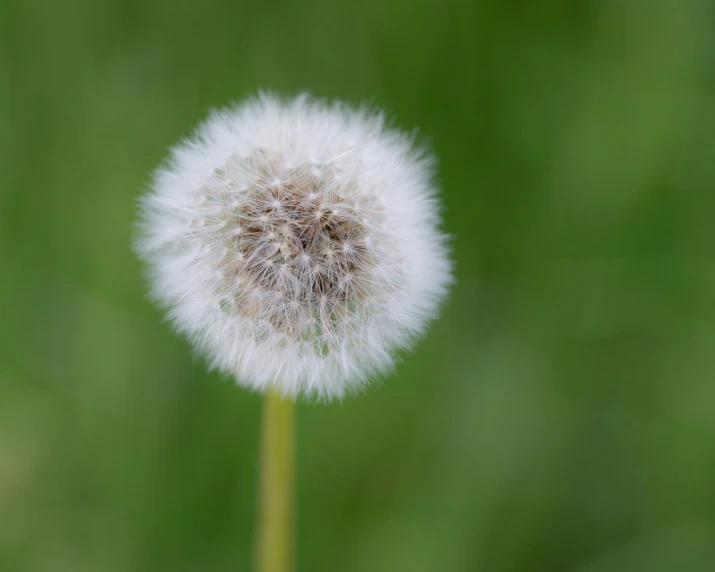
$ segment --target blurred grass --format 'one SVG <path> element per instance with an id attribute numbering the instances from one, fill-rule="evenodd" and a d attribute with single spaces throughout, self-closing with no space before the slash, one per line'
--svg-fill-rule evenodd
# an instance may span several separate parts
<path id="1" fill-rule="evenodd" d="M 446 309 L 413 356 L 406 356 L 395 375 L 357 398 L 328 406 L 299 407 L 299 569 L 306 571 L 707 571 L 715 560 L 715 163 L 715 5 L 704 0 L 603 2 L 448 0 L 440 3 L 372 0 L 353 5 L 317 0 L 269 3 L 70 0 L 65 2 L 0 0 L 0 570 L 14 572 L 214 571 L 251 569 L 259 398 L 206 371 L 146 299 L 141 267 L 129 250 L 136 198 L 169 145 L 190 131 L 209 110 L 265 88 L 288 94 L 303 90 L 356 102 L 365 98 L 390 111 L 396 123 L 427 138 L 439 158 L 447 230 L 454 235 L 459 281 Z"/>

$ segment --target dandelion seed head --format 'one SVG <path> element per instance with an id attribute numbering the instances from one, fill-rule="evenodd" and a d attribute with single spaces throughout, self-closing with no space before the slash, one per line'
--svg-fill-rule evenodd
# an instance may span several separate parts
<path id="1" fill-rule="evenodd" d="M 168 312 L 177 329 L 186 334 L 211 365 L 233 375 L 239 384 L 261 391 L 274 387 L 290 397 L 305 394 L 332 400 L 359 389 L 373 376 L 390 370 L 398 350 L 409 347 L 435 314 L 452 278 L 446 238 L 439 229 L 440 219 L 430 156 L 412 145 L 411 139 L 385 126 L 381 115 L 302 97 L 285 102 L 265 94 L 231 109 L 214 113 L 190 140 L 172 149 L 170 163 L 156 171 L 152 188 L 142 200 L 137 251 L 149 265 L 153 295 Z"/>

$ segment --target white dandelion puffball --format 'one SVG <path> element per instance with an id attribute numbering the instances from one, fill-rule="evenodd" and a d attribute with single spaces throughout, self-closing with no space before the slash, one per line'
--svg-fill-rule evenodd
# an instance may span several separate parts
<path id="1" fill-rule="evenodd" d="M 172 149 L 169 163 L 155 172 L 152 189 L 142 198 L 137 251 L 149 265 L 153 297 L 166 309 L 172 321 L 217 368 L 234 376 L 239 384 L 262 392 L 272 387 L 287 396 L 310 395 L 325 399 L 339 398 L 362 387 L 371 376 L 390 370 L 398 349 L 407 348 L 433 318 L 452 278 L 446 236 L 439 231 L 440 210 L 432 180 L 433 164 L 431 157 L 413 146 L 412 139 L 385 125 L 381 115 L 303 96 L 286 101 L 264 94 L 232 109 L 214 112 L 192 137 Z"/>

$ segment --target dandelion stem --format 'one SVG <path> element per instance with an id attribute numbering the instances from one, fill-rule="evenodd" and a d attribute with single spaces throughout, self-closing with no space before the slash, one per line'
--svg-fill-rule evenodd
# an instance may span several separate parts
<path id="1" fill-rule="evenodd" d="M 293 568 L 293 539 L 294 533 L 293 508 L 294 444 L 294 402 L 288 399 L 283 399 L 276 391 L 272 390 L 265 395 L 263 405 L 260 454 L 256 566 L 256 572 L 290 572 Z"/>

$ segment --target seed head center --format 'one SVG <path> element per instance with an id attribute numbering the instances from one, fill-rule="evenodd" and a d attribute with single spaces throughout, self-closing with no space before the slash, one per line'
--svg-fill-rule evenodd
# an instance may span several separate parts
<path id="1" fill-rule="evenodd" d="M 338 320 L 359 307 L 369 295 L 369 279 L 376 264 L 367 246 L 370 235 L 362 214 L 358 217 L 355 198 L 358 193 L 357 187 L 344 177 L 339 179 L 329 168 L 316 169 L 309 163 L 287 167 L 279 157 L 260 151 L 231 163 L 226 168 L 227 180 L 221 182 L 221 192 L 231 196 L 224 201 L 217 190 L 216 197 L 219 206 L 217 219 L 222 244 L 227 254 L 221 257 L 219 265 L 224 277 L 217 287 L 226 303 L 221 306 L 225 311 L 241 313 L 264 320 L 282 332 L 294 334 L 318 325 L 324 331 L 330 321 Z M 361 197 L 362 211 L 366 201 Z M 235 180 L 229 177 L 235 172 Z"/>

